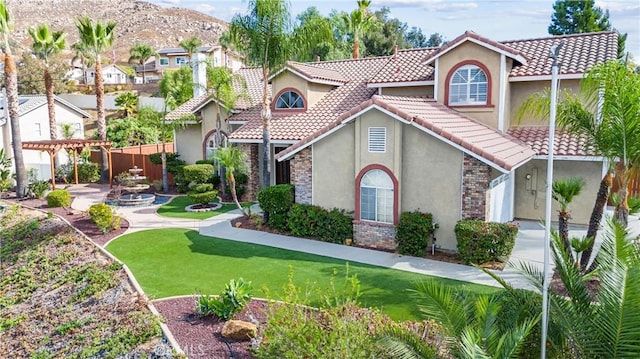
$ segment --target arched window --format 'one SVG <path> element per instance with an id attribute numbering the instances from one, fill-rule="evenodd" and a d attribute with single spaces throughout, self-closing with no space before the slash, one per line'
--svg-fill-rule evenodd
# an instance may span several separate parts
<path id="1" fill-rule="evenodd" d="M 206 139 L 205 144 L 205 159 L 212 159 L 214 155 L 217 148 L 221 148 L 227 147 L 228 141 L 227 135 L 222 131 L 218 133 L 216 130 L 213 130 Z"/>
<path id="2" fill-rule="evenodd" d="M 483 69 L 476 65 L 468 64 L 457 68 L 450 78 L 449 87 L 449 96 L 448 101 L 449 105 L 488 105 L 488 85 L 489 83 L 487 75 Z"/>
<path id="3" fill-rule="evenodd" d="M 387 173 L 379 169 L 372 169 L 364 174 L 360 181 L 360 219 L 364 220 L 388 223 L 394 223 L 394 185 L 393 181 Z"/>
<path id="4" fill-rule="evenodd" d="M 304 101 L 302 96 L 298 93 L 294 91 L 284 91 L 277 99 L 275 105 L 275 109 L 304 109 L 305 107 Z"/>

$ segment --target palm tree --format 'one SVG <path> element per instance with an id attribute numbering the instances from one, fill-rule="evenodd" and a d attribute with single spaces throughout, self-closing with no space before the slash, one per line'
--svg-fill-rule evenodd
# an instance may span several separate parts
<path id="1" fill-rule="evenodd" d="M 22 150 L 22 144 L 19 119 L 19 108 L 17 82 L 17 72 L 15 63 L 10 45 L 10 36 L 13 24 L 9 10 L 4 0 L 0 0 L 0 32 L 2 39 L 1 45 L 4 56 L 4 82 L 6 90 L 6 102 L 8 109 L 11 126 L 13 155 L 16 174 L 16 197 L 21 198 L 26 195 L 27 185 L 27 177 Z"/>
<path id="2" fill-rule="evenodd" d="M 557 201 L 560 208 L 558 212 L 559 221 L 558 230 L 564 248 L 566 252 L 571 253 L 571 245 L 569 239 L 569 221 L 571 218 L 568 208 L 574 197 L 580 194 L 581 191 L 584 186 L 584 180 L 580 178 L 573 177 L 565 179 L 559 179 L 552 182 L 552 198 Z"/>
<path id="3" fill-rule="evenodd" d="M 222 148 L 217 150 L 214 155 L 214 159 L 219 163 L 226 168 L 226 179 L 228 180 L 231 194 L 235 203 L 242 213 L 246 216 L 248 215 L 238 201 L 236 189 L 236 182 L 234 174 L 237 171 L 243 171 L 245 167 L 245 154 L 236 147 L 230 146 L 231 147 Z"/>
<path id="4" fill-rule="evenodd" d="M 98 21 L 94 22 L 87 16 L 78 19 L 76 24 L 79 34 L 80 42 L 85 49 L 89 57 L 95 60 L 95 88 L 97 108 L 97 129 L 99 140 L 107 140 L 106 127 L 106 122 L 104 106 L 104 90 L 101 58 L 101 54 L 112 47 L 114 39 L 114 31 L 116 23 L 112 21 L 105 23 Z M 109 181 L 109 170 L 108 155 L 104 147 L 101 152 L 101 179 L 104 183 Z"/>
<path id="5" fill-rule="evenodd" d="M 312 48 L 314 44 L 324 41 L 332 36 L 331 32 L 326 32 L 321 29 L 315 32 L 299 31 L 292 25 L 289 2 L 285 0 L 248 0 L 248 14 L 244 15 L 237 14 L 232 19 L 229 29 L 229 36 L 236 48 L 245 49 L 249 63 L 262 68 L 263 83 L 261 116 L 263 128 L 263 155 L 261 168 L 262 172 L 262 188 L 270 186 L 271 170 L 270 125 L 271 118 L 269 86 L 269 73 L 279 68 L 290 59 L 292 54 L 299 52 L 304 52 Z"/>
<path id="6" fill-rule="evenodd" d="M 349 14 L 344 13 L 342 18 L 348 31 L 351 35 L 353 40 L 352 57 L 355 59 L 359 58 L 360 54 L 360 40 L 364 34 L 377 25 L 377 21 L 376 16 L 370 13 L 369 8 L 372 0 L 357 0 L 358 8 Z"/>
<path id="7" fill-rule="evenodd" d="M 191 59 L 193 54 L 197 52 L 199 47 L 203 44 L 201 40 L 198 38 L 194 36 L 193 36 L 189 38 L 180 42 L 179 41 L 179 46 L 183 48 L 187 53 L 189 58 L 188 57 L 188 62 L 191 63 Z"/>
<path id="8" fill-rule="evenodd" d="M 65 48 L 65 33 L 61 31 L 52 32 L 47 24 L 43 24 L 36 27 L 31 27 L 28 31 L 33 41 L 33 53 L 44 62 L 44 80 L 48 109 L 50 138 L 53 140 L 57 139 L 57 131 L 55 111 L 54 87 L 51 74 L 49 67 L 49 59 L 60 52 Z M 55 162 L 59 161 L 58 156 L 55 156 Z"/>
<path id="9" fill-rule="evenodd" d="M 142 71 L 143 83 L 146 83 L 146 79 L 145 74 L 146 72 L 144 66 L 151 57 L 156 55 L 156 53 L 151 46 L 140 43 L 136 43 L 130 50 L 130 57 L 128 61 L 130 64 L 134 62 L 138 62 L 142 67 Z"/>
<path id="10" fill-rule="evenodd" d="M 81 42 L 77 42 L 70 46 L 74 52 L 74 56 L 72 59 L 72 64 L 79 60 L 81 62 L 82 68 L 83 82 L 86 86 L 87 83 L 86 72 L 86 67 L 94 66 L 95 62 L 94 60 L 88 52 L 86 46 Z"/>

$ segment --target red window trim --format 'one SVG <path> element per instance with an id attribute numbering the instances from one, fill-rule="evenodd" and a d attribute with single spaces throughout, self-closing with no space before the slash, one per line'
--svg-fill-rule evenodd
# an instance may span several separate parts
<path id="1" fill-rule="evenodd" d="M 455 107 L 488 107 L 492 106 L 491 98 L 492 88 L 492 82 L 491 75 L 488 69 L 485 65 L 478 61 L 474 60 L 465 60 L 458 63 L 450 69 L 446 77 L 445 82 L 445 95 L 444 102 L 446 106 Z M 466 65 L 473 65 L 479 67 L 485 74 L 487 78 L 487 101 L 485 105 L 479 105 L 475 104 L 469 105 L 463 105 L 457 104 L 449 106 L 449 90 L 451 78 L 456 71 L 461 67 Z"/>
<path id="2" fill-rule="evenodd" d="M 286 87 L 279 91 L 275 97 L 274 95 L 271 105 L 271 110 L 276 111 L 280 113 L 298 113 L 303 112 L 307 110 L 307 100 L 305 96 L 298 90 L 292 87 Z M 295 109 L 279 109 L 275 107 L 278 98 L 285 92 L 294 92 L 302 98 L 303 102 L 303 108 Z"/>
<path id="3" fill-rule="evenodd" d="M 361 221 L 361 215 L 360 210 L 361 206 L 360 201 L 360 184 L 363 176 L 368 172 L 376 169 L 381 170 L 387 174 L 392 180 L 393 184 L 393 190 L 394 194 L 393 199 L 393 225 L 397 225 L 399 220 L 398 211 L 399 187 L 399 183 L 392 171 L 386 167 L 382 165 L 378 164 L 372 164 L 363 168 L 359 173 L 356 178 L 355 185 L 355 208 L 354 221 Z M 385 223 L 383 222 L 372 222 L 375 223 Z"/>

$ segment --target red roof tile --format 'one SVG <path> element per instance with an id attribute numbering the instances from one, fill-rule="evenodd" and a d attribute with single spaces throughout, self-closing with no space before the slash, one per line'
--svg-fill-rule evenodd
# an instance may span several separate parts
<path id="1" fill-rule="evenodd" d="M 586 135 L 571 134 L 568 130 L 556 129 L 554 139 L 554 155 L 559 156 L 597 156 L 597 153 Z M 509 129 L 508 133 L 514 137 L 517 138 L 532 148 L 537 155 L 548 155 L 548 139 L 549 133 L 548 126 L 520 126 Z"/>
<path id="2" fill-rule="evenodd" d="M 373 85 L 386 83 L 401 82 L 429 81 L 434 79 L 434 68 L 424 63 L 424 58 L 438 49 L 436 48 L 424 48 L 420 49 L 399 50 L 396 56 L 390 56 L 387 63 L 368 83 Z"/>
<path id="3" fill-rule="evenodd" d="M 526 61 L 529 59 L 524 54 L 517 49 L 507 46 L 499 42 L 483 37 L 472 31 L 466 31 L 466 32 L 430 54 L 424 59 L 425 63 L 430 63 L 438 57 L 455 47 L 461 44 L 469 39 L 473 39 L 494 47 L 510 55 L 510 57 Z"/>
<path id="4" fill-rule="evenodd" d="M 342 83 L 347 82 L 343 75 L 339 72 L 328 68 L 324 68 L 303 63 L 289 61 L 291 62 L 287 62 L 286 66 L 300 73 L 308 78 L 312 80 L 322 80 Z"/>

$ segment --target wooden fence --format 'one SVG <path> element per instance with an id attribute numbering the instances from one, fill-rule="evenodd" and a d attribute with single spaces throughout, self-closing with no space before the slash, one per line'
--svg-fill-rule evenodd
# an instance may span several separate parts
<path id="1" fill-rule="evenodd" d="M 640 197 L 640 171 L 636 171 L 635 174 L 633 174 L 629 183 L 628 192 L 628 196 L 631 197 Z M 613 184 L 613 185 L 611 189 L 611 193 L 616 193 L 618 189 L 618 184 L 614 177 Z M 612 204 L 610 199 L 609 204 Z"/>
<path id="2" fill-rule="evenodd" d="M 144 145 L 119 148 L 115 148 L 111 150 L 112 162 L 112 172 L 114 177 L 123 172 L 127 172 L 135 166 L 142 169 L 141 175 L 146 176 L 148 181 L 151 183 L 155 180 L 162 181 L 162 166 L 151 163 L 149 156 L 154 153 L 158 153 L 162 151 L 162 144 L 152 144 L 150 145 Z M 99 164 L 101 155 L 99 150 L 94 150 L 91 154 L 91 161 Z M 165 148 L 167 153 L 172 153 L 174 149 L 173 143 L 167 143 Z M 173 185 L 173 180 L 171 175 L 169 175 L 169 183 Z"/>

